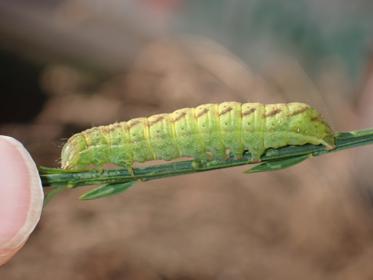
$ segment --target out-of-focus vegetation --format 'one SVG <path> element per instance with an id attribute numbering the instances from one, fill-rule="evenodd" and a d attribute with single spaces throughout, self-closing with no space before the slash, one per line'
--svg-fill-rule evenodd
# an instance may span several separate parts
<path id="1" fill-rule="evenodd" d="M 261 1 L 257 0 L 211 1 L 153 0 L 130 1 L 98 0 L 10 1 L 0 2 L 0 76 L 1 82 L 0 133 L 16 137 L 25 144 L 39 165 L 58 166 L 60 147 L 71 134 L 88 127 L 210 102 L 219 102 L 229 100 L 272 103 L 294 101 L 306 102 L 319 109 L 335 130 L 352 130 L 373 126 L 373 81 L 371 55 L 372 28 L 370 12 L 372 4 L 368 1 L 335 0 L 331 1 Z M 372 193 L 373 180 L 371 175 L 372 149 L 370 146 L 313 159 L 289 170 L 247 176 L 242 173 L 246 167 L 148 182 L 130 189 L 123 195 L 108 199 L 82 203 L 76 199 L 80 190 L 63 193 L 45 208 L 41 223 L 24 250 L 9 264 L 0 271 L 0 279 L 271 279 L 370 279 L 373 275 L 371 260 L 373 252 Z"/>
<path id="2" fill-rule="evenodd" d="M 317 74 L 323 66 L 325 60 L 336 59 L 341 61 L 348 71 L 349 77 L 353 79 L 358 78 L 366 64 L 366 58 L 370 51 L 373 33 L 372 27 L 373 21 L 370 15 L 373 6 L 372 2 L 360 0 L 353 3 L 345 0 L 322 1 L 316 0 L 284 1 L 268 0 L 264 1 L 258 0 L 241 0 L 231 1 L 217 0 L 202 1 L 188 1 L 188 14 L 183 19 L 184 30 L 193 30 L 202 35 L 208 33 L 229 47 L 243 58 L 259 66 L 277 59 L 279 54 L 290 56 L 298 60 L 306 70 L 308 74 Z"/>

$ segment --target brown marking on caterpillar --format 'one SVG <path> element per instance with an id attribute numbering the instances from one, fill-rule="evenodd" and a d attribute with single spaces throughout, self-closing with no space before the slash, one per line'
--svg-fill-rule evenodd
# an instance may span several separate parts
<path id="1" fill-rule="evenodd" d="M 124 132 L 122 133 L 128 133 L 129 129 L 128 122 L 120 122 L 122 123 L 118 123 L 118 127 Z"/>
<path id="2" fill-rule="evenodd" d="M 114 125 L 110 125 L 108 126 L 104 126 L 100 127 L 101 133 L 106 134 L 110 134 L 113 129 Z"/>
<path id="3" fill-rule="evenodd" d="M 163 120 L 164 118 L 164 116 L 158 116 L 156 119 L 150 122 L 148 122 L 149 126 L 149 127 Z"/>
<path id="4" fill-rule="evenodd" d="M 219 112 L 219 116 L 221 116 L 233 110 L 233 108 L 232 107 L 229 107 L 225 108 L 220 114 Z"/>
<path id="5" fill-rule="evenodd" d="M 209 112 L 210 111 L 206 108 L 204 108 L 201 112 L 196 115 L 197 119 L 198 118 Z"/>
<path id="6" fill-rule="evenodd" d="M 141 121 L 139 120 L 136 120 L 132 121 L 128 126 L 128 122 L 127 121 L 128 129 L 130 129 L 135 126 L 141 123 Z"/>
<path id="7" fill-rule="evenodd" d="M 87 132 L 82 132 L 81 134 L 83 137 L 83 139 L 85 143 L 85 144 L 87 148 L 90 144 L 90 138 Z"/>
<path id="8" fill-rule="evenodd" d="M 243 112 L 242 111 L 242 116 L 247 116 L 255 112 L 256 110 L 256 108 L 251 108 L 250 110 Z"/>
<path id="9" fill-rule="evenodd" d="M 302 113 L 309 109 L 309 107 L 304 107 L 302 108 L 297 110 L 289 114 L 289 116 L 294 116 Z"/>
<path id="10" fill-rule="evenodd" d="M 318 122 L 322 121 L 321 117 L 319 116 L 315 116 L 311 118 L 310 121 L 314 122 Z"/>
<path id="11" fill-rule="evenodd" d="M 279 108 L 277 108 L 275 109 L 270 112 L 266 114 L 264 114 L 264 117 L 272 117 L 281 112 L 282 110 Z"/>
<path id="12" fill-rule="evenodd" d="M 182 112 L 178 117 L 172 120 L 173 122 L 177 122 L 178 121 L 182 118 L 186 116 L 186 112 Z"/>
<path id="13" fill-rule="evenodd" d="M 113 131 L 114 131 L 120 127 L 121 127 L 121 123 L 114 123 L 114 124 L 109 126 L 108 132 L 111 133 Z"/>

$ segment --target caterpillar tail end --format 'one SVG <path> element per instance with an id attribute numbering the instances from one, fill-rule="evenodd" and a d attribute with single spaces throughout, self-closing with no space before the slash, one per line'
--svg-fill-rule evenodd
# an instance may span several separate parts
<path id="1" fill-rule="evenodd" d="M 329 151 L 330 150 L 334 150 L 336 148 L 335 137 L 334 135 L 329 135 L 325 137 L 324 136 L 323 143 L 324 141 L 323 145 L 325 146 L 325 149 Z"/>

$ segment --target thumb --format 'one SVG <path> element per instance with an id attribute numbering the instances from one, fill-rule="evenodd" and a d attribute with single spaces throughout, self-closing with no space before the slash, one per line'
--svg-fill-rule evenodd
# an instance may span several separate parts
<path id="1" fill-rule="evenodd" d="M 44 196 L 37 168 L 30 155 L 21 143 L 10 137 L 4 136 L 0 136 L 0 265 L 9 260 L 24 244 L 40 219 Z"/>

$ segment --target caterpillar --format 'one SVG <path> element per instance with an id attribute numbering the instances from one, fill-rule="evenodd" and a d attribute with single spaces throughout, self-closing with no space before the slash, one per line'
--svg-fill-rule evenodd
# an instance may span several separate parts
<path id="1" fill-rule="evenodd" d="M 230 156 L 241 159 L 245 151 L 249 151 L 251 155 L 251 160 L 259 162 L 261 157 L 268 148 L 277 148 L 289 145 L 302 145 L 306 144 L 323 145 L 327 149 L 335 149 L 335 139 L 333 131 L 316 110 L 307 104 L 301 103 L 273 104 L 225 102 L 218 104 L 206 104 L 193 108 L 186 108 L 177 110 L 169 114 L 159 114 L 92 128 L 76 134 L 69 138 L 62 150 L 61 157 L 61 164 L 63 169 L 74 170 L 81 170 L 91 165 L 101 167 L 107 163 L 112 163 L 132 169 L 134 162 L 143 162 L 153 160 L 171 160 L 183 157 L 191 157 L 196 160 L 214 160 L 225 159 Z"/>

